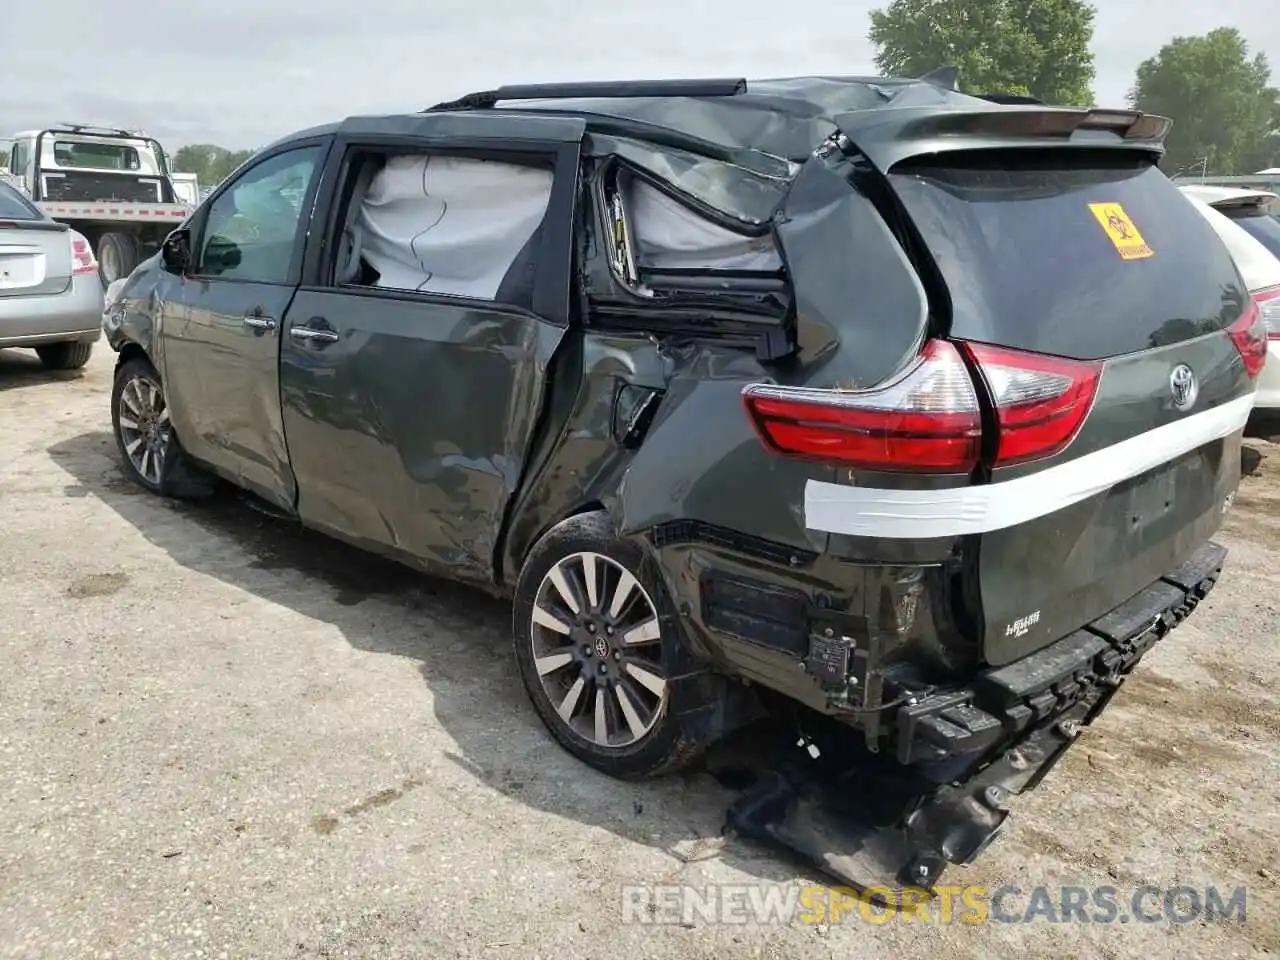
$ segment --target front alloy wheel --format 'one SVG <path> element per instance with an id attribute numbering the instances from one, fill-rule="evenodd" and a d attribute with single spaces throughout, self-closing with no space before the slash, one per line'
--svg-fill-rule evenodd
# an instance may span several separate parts
<path id="1" fill-rule="evenodd" d="M 111 416 L 123 469 L 132 481 L 159 495 L 198 500 L 214 491 L 214 479 L 188 459 L 172 426 L 169 407 L 158 373 L 147 359 L 135 355 L 117 367 L 111 395 Z"/>
<path id="2" fill-rule="evenodd" d="M 156 488 L 160 486 L 171 437 L 169 414 L 160 384 L 153 378 L 140 371 L 128 378 L 119 392 L 117 421 L 121 446 L 131 465 L 147 485 Z"/>
<path id="3" fill-rule="evenodd" d="M 588 551 L 569 554 L 552 565 L 543 577 L 532 606 L 530 631 L 534 667 L 546 694 L 560 720 L 579 736 L 604 751 L 633 747 L 645 739 L 662 718 L 668 703 L 668 684 L 661 664 L 662 644 L 658 608 L 642 584 L 623 566 L 604 554 Z"/>

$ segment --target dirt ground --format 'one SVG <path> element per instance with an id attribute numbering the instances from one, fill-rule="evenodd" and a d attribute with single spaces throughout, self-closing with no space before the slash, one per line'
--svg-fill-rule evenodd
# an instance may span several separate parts
<path id="1" fill-rule="evenodd" d="M 491 957 L 498 958 L 905 957 L 1241 957 L 1280 953 L 1280 746 L 1280 444 L 1248 439 L 1246 477 L 1221 540 L 1232 549 L 1227 573 L 1207 603 L 1147 658 L 1110 708 L 1036 792 L 1018 799 L 1009 828 L 973 868 L 951 870 L 949 883 L 1036 885 L 1247 887 L 1248 921 L 1138 924 L 871 924 L 855 916 L 835 925 L 622 924 L 623 884 L 801 883 L 815 876 L 763 849 L 717 836 L 730 793 L 702 773 L 650 785 L 623 785 L 587 771 L 550 742 L 527 703 L 509 657 L 504 604 L 397 568 L 254 513 L 230 497 L 193 507 L 156 500 L 121 480 L 110 435 L 107 399 L 113 356 L 103 343 L 82 375 L 49 376 L 26 353 L 0 350 L 0 610 L 0 955 L 7 957 Z"/>

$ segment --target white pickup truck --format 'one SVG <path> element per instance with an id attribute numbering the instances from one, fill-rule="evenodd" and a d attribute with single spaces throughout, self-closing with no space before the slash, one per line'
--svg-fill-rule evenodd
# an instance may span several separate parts
<path id="1" fill-rule="evenodd" d="M 96 254 L 104 285 L 125 276 L 159 247 L 167 235 L 187 218 L 195 204 L 185 203 L 175 184 L 164 150 L 156 140 L 140 132 L 76 124 L 65 124 L 13 134 L 7 178 L 53 219 L 67 224 L 89 239 Z"/>

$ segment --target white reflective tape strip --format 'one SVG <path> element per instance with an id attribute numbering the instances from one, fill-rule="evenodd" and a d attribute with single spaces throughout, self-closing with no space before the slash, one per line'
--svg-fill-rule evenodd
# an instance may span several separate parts
<path id="1" fill-rule="evenodd" d="M 1255 403 L 1253 392 L 1227 403 L 1152 430 L 1074 460 L 1012 480 L 988 485 L 938 490 L 899 490 L 851 486 L 809 479 L 805 492 L 805 524 L 811 530 L 858 536 L 896 539 L 918 539 L 976 534 L 1011 527 L 1061 510 L 1243 428 Z"/>

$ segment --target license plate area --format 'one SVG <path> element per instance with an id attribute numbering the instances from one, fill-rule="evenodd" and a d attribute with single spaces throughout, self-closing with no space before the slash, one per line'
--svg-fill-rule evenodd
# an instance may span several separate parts
<path id="1" fill-rule="evenodd" d="M 43 252 L 34 252 L 24 249 L 0 248 L 0 289 L 18 289 L 36 286 L 44 282 L 46 258 Z"/>
<path id="2" fill-rule="evenodd" d="M 1176 463 L 1167 463 L 1131 481 L 1132 485 L 1127 492 L 1126 503 L 1127 524 L 1130 530 L 1135 532 L 1145 530 L 1155 524 L 1178 508 L 1178 496 L 1180 465 Z"/>
<path id="3" fill-rule="evenodd" d="M 1189 453 L 1135 477 L 1113 490 L 1113 502 L 1117 507 L 1123 505 L 1125 525 L 1131 549 L 1141 547 L 1165 535 L 1172 535 L 1185 526 L 1189 519 L 1197 517 L 1214 506 L 1222 444 L 1218 443 Z"/>

